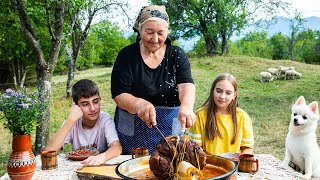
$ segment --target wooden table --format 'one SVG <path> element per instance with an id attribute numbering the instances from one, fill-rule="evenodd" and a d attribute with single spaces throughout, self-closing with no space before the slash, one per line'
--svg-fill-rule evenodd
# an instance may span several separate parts
<path id="1" fill-rule="evenodd" d="M 282 169 L 280 166 L 281 161 L 270 154 L 255 154 L 256 158 L 259 159 L 259 170 L 257 173 L 253 174 L 244 173 L 236 172 L 237 180 L 257 179 L 282 180 L 287 180 L 300 179 L 301 174 L 288 167 L 288 169 Z M 53 170 L 41 170 L 41 161 L 40 156 L 36 157 L 37 162 L 37 166 L 36 171 L 33 177 L 33 180 L 73 180 L 78 179 L 77 177 L 76 170 L 80 169 L 82 166 L 79 161 L 71 161 L 67 159 L 65 154 L 58 154 L 58 168 Z M 106 162 L 112 164 L 119 163 L 126 160 L 131 158 L 131 155 L 122 155 L 117 157 Z M 0 180 L 9 180 L 8 174 L 6 174 L 0 178 Z"/>

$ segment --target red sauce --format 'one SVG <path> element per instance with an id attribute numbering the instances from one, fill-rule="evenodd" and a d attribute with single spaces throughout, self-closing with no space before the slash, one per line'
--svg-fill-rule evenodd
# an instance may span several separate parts
<path id="1" fill-rule="evenodd" d="M 222 175 L 227 173 L 228 171 L 223 168 L 219 167 L 209 164 L 207 164 L 203 169 L 202 171 L 201 169 L 202 175 L 203 176 L 199 179 L 204 179 L 211 178 Z"/>

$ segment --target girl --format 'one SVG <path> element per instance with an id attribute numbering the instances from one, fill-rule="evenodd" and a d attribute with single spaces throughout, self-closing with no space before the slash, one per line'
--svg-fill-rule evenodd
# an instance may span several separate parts
<path id="1" fill-rule="evenodd" d="M 243 153 L 247 153 L 252 154 L 254 141 L 253 134 L 252 123 L 250 117 L 245 111 L 238 107 L 237 95 L 238 95 L 236 78 L 230 74 L 226 73 L 217 76 L 212 85 L 209 97 L 199 110 L 197 112 L 195 125 L 190 130 L 189 135 L 194 140 L 209 154 L 213 154 L 217 155 L 228 152 Z"/>

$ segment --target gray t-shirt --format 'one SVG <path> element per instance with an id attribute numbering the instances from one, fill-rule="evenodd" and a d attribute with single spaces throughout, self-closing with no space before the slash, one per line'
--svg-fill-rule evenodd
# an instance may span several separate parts
<path id="1" fill-rule="evenodd" d="M 119 140 L 118 137 L 115 127 L 114 121 L 110 115 L 104 112 L 101 112 L 97 121 L 95 125 L 92 129 L 83 129 L 82 124 L 82 118 L 79 119 L 72 128 L 66 137 L 64 141 L 64 145 L 71 143 L 72 145 L 72 150 L 81 149 L 95 149 L 99 151 L 100 153 L 105 152 L 113 141 Z"/>

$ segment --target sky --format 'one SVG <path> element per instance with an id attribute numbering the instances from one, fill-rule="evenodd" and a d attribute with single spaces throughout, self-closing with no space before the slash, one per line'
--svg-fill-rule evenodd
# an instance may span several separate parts
<path id="1" fill-rule="evenodd" d="M 316 16 L 320 18 L 320 0 L 286 0 L 286 2 L 291 2 L 293 7 L 299 11 L 300 12 L 301 12 L 304 18 L 314 16 Z"/>

